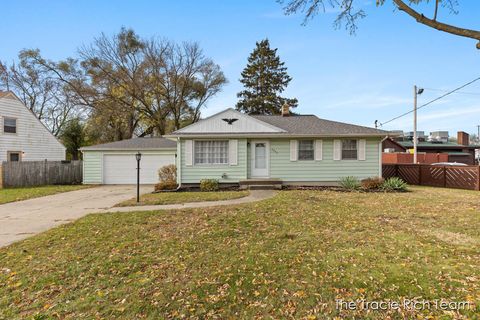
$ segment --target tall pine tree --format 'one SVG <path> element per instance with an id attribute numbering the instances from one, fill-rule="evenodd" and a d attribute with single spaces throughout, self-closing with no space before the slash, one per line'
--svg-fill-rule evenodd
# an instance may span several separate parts
<path id="1" fill-rule="evenodd" d="M 283 105 L 287 104 L 291 107 L 296 107 L 298 103 L 297 99 L 282 98 L 279 94 L 283 92 L 292 78 L 287 73 L 287 69 L 284 64 L 277 55 L 277 49 L 271 49 L 268 39 L 266 39 L 256 43 L 256 47 L 249 57 L 247 66 L 242 72 L 240 82 L 244 85 L 245 89 L 236 95 L 240 99 L 236 106 L 237 110 L 250 114 L 263 114 L 267 115 L 280 114 Z"/>

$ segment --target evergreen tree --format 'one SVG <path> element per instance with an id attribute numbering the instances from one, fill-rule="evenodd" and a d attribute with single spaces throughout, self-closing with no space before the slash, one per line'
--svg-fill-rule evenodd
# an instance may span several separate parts
<path id="1" fill-rule="evenodd" d="M 256 47 L 249 57 L 247 66 L 242 72 L 240 82 L 244 85 L 245 89 L 236 95 L 240 99 L 236 106 L 237 110 L 250 114 L 264 114 L 268 115 L 281 113 L 281 109 L 284 104 L 288 104 L 291 107 L 296 107 L 298 103 L 297 99 L 282 98 L 279 94 L 283 92 L 292 78 L 287 73 L 287 69 L 284 64 L 277 55 L 277 49 L 271 49 L 268 39 L 266 39 L 256 43 Z"/>
<path id="2" fill-rule="evenodd" d="M 86 141 L 85 137 L 84 126 L 78 117 L 70 120 L 60 134 L 60 138 L 66 148 L 67 155 L 67 159 L 76 160 L 80 159 L 81 155 L 79 149 L 84 146 Z"/>

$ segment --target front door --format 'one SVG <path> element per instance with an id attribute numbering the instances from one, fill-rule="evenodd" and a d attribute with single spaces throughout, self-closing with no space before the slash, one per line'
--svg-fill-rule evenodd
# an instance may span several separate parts
<path id="1" fill-rule="evenodd" d="M 251 162 L 251 176 L 256 177 L 269 178 L 269 145 L 268 141 L 259 141 L 255 140 L 251 142 L 251 153 L 252 157 Z"/>

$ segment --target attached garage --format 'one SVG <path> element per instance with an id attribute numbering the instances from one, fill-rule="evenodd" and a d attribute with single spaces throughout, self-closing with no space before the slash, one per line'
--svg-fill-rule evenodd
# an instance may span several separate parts
<path id="1" fill-rule="evenodd" d="M 139 151 L 142 155 L 140 165 L 140 184 L 153 184 L 158 182 L 158 170 L 165 165 L 175 164 L 176 158 L 176 142 L 174 141 L 162 138 L 136 138 L 132 139 L 82 148 L 84 164 L 83 184 L 136 184 L 137 174 L 136 170 L 137 164 L 135 154 Z"/>

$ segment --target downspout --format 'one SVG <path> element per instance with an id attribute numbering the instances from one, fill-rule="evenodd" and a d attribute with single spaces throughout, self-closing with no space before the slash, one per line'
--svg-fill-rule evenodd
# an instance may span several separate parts
<path id="1" fill-rule="evenodd" d="M 86 184 L 84 183 L 85 179 L 85 166 L 84 151 L 81 149 L 78 150 L 81 152 L 82 156 L 82 185 Z"/>
<path id="2" fill-rule="evenodd" d="M 382 167 L 383 165 L 382 160 L 383 156 L 382 149 L 383 142 L 389 138 L 389 136 L 387 135 L 380 141 L 379 146 L 379 177 L 382 178 Z"/>
<path id="3" fill-rule="evenodd" d="M 177 139 L 177 152 L 176 156 L 177 170 L 177 181 L 178 185 L 176 191 L 180 190 L 182 186 L 181 167 L 182 162 L 181 159 L 181 141 L 179 136 Z"/>

